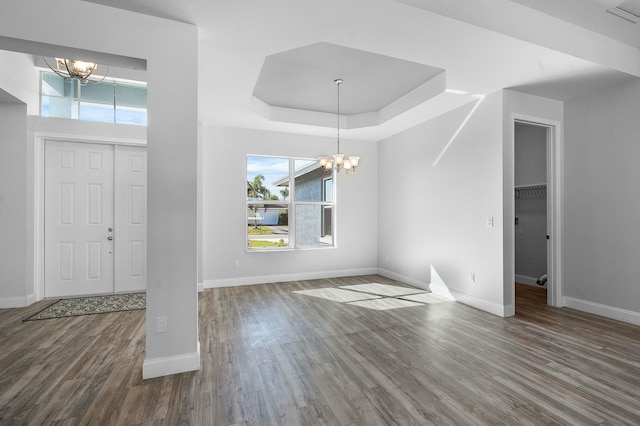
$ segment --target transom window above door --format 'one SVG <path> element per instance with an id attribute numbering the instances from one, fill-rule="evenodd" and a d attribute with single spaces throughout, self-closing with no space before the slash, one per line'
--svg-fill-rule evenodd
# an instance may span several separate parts
<path id="1" fill-rule="evenodd" d="M 147 88 L 145 83 L 124 81 L 106 78 L 100 82 L 82 85 L 78 79 L 66 79 L 52 72 L 42 71 L 40 81 L 40 95 L 41 102 L 40 115 L 46 117 L 52 117 L 124 124 L 147 125 Z"/>

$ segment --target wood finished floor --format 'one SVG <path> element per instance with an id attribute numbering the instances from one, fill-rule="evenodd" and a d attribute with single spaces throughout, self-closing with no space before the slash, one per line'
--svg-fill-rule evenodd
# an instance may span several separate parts
<path id="1" fill-rule="evenodd" d="M 126 425 L 141 424 L 164 425 L 389 425 L 463 425 L 467 424 L 508 425 L 560 424 L 565 425 L 640 425 L 640 328 L 568 309 L 555 309 L 544 305 L 544 293 L 534 287 L 518 286 L 516 317 L 502 319 L 458 303 L 437 303 L 380 311 L 294 293 L 293 291 L 371 283 L 399 284 L 379 276 L 357 277 L 206 290 L 199 295 L 200 315 L 201 371 L 142 381 L 141 368 L 144 356 L 144 311 L 137 311 L 29 322 L 21 321 L 47 304 L 42 301 L 27 308 L 0 310 L 0 424 L 53 425 Z"/>

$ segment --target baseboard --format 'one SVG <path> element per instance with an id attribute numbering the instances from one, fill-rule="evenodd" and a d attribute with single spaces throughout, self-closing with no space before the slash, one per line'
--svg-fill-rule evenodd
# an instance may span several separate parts
<path id="1" fill-rule="evenodd" d="M 515 281 L 519 283 L 530 285 L 536 285 L 537 278 L 518 274 L 515 274 Z"/>
<path id="2" fill-rule="evenodd" d="M 470 306 L 484 311 L 501 317 L 506 317 L 515 315 L 515 308 L 511 305 L 503 305 L 483 299 L 454 290 L 449 290 L 455 300 Z"/>
<path id="3" fill-rule="evenodd" d="M 28 294 L 30 295 L 19 297 L 14 297 L 0 298 L 0 309 L 15 308 L 19 308 L 26 307 L 37 301 L 37 298 L 35 293 Z"/>
<path id="4" fill-rule="evenodd" d="M 198 292 L 203 292 L 205 288 L 205 286 L 204 282 L 198 282 L 197 286 Z"/>
<path id="5" fill-rule="evenodd" d="M 515 316 L 515 305 L 511 304 L 509 305 L 504 305 L 503 311 L 504 313 L 503 317 L 508 317 Z"/>
<path id="6" fill-rule="evenodd" d="M 263 284 L 279 282 L 283 282 L 329 278 L 377 274 L 378 268 L 361 268 L 359 269 L 337 270 L 287 274 L 268 275 L 207 280 L 203 282 L 204 288 L 216 288 Z"/>
<path id="7" fill-rule="evenodd" d="M 38 299 L 36 293 L 32 293 L 26 296 L 26 306 L 28 306 L 34 303 L 39 300 Z"/>
<path id="8" fill-rule="evenodd" d="M 186 372 L 192 371 L 196 371 L 200 369 L 200 344 L 198 341 L 197 346 L 197 352 L 184 354 L 165 358 L 145 359 L 143 366 L 143 379 L 148 379 Z"/>
<path id="9" fill-rule="evenodd" d="M 419 288 L 429 290 L 435 294 L 450 298 L 454 300 L 473 307 L 501 317 L 506 317 L 515 315 L 515 307 L 512 305 L 502 305 L 487 301 L 483 299 L 453 290 L 447 287 L 443 284 L 434 283 L 430 283 L 384 269 L 379 267 L 378 273 L 384 276 L 404 283 Z"/>
<path id="10" fill-rule="evenodd" d="M 519 283 L 529 285 L 538 288 L 542 288 L 546 289 L 547 287 L 547 282 L 543 285 L 541 285 L 537 284 L 537 280 L 538 278 L 522 275 L 516 274 L 515 277 L 515 281 Z"/>
<path id="11" fill-rule="evenodd" d="M 640 325 L 640 313 L 615 307 L 610 306 L 565 296 L 563 299 L 566 307 L 594 314 L 608 318 L 625 322 L 637 325 Z"/>

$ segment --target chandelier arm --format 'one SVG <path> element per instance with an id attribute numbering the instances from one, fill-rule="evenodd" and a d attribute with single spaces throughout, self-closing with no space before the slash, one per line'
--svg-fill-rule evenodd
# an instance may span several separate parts
<path id="1" fill-rule="evenodd" d="M 94 64 L 94 65 L 91 69 L 87 76 L 86 75 L 86 79 L 89 79 L 92 75 L 95 70 L 96 68 L 97 70 L 97 64 Z"/>
<path id="2" fill-rule="evenodd" d="M 68 64 L 68 60 L 64 59 L 65 68 L 67 69 L 67 75 L 57 69 L 51 66 L 46 57 L 42 56 L 42 58 L 45 63 L 49 68 L 49 69 L 62 78 L 67 79 L 76 79 L 80 81 L 83 85 L 100 83 L 107 77 L 109 70 L 108 65 L 102 65 L 106 68 L 105 72 L 100 79 L 96 80 L 90 79 L 93 74 L 94 70 L 97 68 L 97 64 L 86 77 L 82 77 L 76 74 L 69 69 Z"/>
<path id="3" fill-rule="evenodd" d="M 97 68 L 97 64 L 94 63 L 94 66 L 90 68 L 90 70 L 86 76 L 70 70 L 68 64 L 69 64 L 69 60 L 65 59 L 64 61 L 65 65 L 66 68 L 69 73 L 69 75 L 79 80 L 84 83 L 84 82 L 89 80 L 89 79 L 93 73 L 93 71 Z M 77 61 L 73 61 L 75 65 L 75 63 Z"/>
<path id="4" fill-rule="evenodd" d="M 75 75 L 69 68 L 68 64 L 68 60 L 66 59 L 64 59 L 65 68 L 66 68 L 69 75 L 69 77 L 75 78 L 81 80 L 83 80 L 82 79 Z"/>
<path id="5" fill-rule="evenodd" d="M 43 59 L 46 64 L 54 73 L 63 78 L 69 78 L 69 76 L 64 74 L 56 69 L 53 68 L 48 62 L 44 56 L 43 55 Z"/>
<path id="6" fill-rule="evenodd" d="M 53 69 L 51 70 L 59 76 L 65 79 L 69 79 L 70 77 L 66 75 L 65 74 Z"/>
<path id="7" fill-rule="evenodd" d="M 93 80 L 87 79 L 85 82 L 84 80 L 84 84 L 94 84 L 102 82 L 107 76 L 109 69 L 110 68 L 106 65 L 100 65 L 106 67 L 105 73 L 101 76 L 103 77 L 98 80 Z M 97 64 L 96 67 L 97 69 Z"/>

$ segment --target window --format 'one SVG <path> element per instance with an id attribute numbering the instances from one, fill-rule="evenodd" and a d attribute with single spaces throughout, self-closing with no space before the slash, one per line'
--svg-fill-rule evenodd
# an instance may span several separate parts
<path id="1" fill-rule="evenodd" d="M 145 84 L 116 81 L 112 79 L 106 79 L 98 83 L 81 85 L 79 80 L 65 79 L 52 72 L 42 71 L 41 76 L 41 116 L 126 124 L 147 125 L 147 114 L 146 101 L 147 89 Z"/>
<path id="2" fill-rule="evenodd" d="M 255 156 L 247 156 L 247 248 L 252 249 L 270 250 L 277 249 L 296 249 L 330 247 L 334 245 L 333 215 L 334 211 L 334 181 L 332 172 L 324 170 L 316 160 L 281 157 Z"/>

